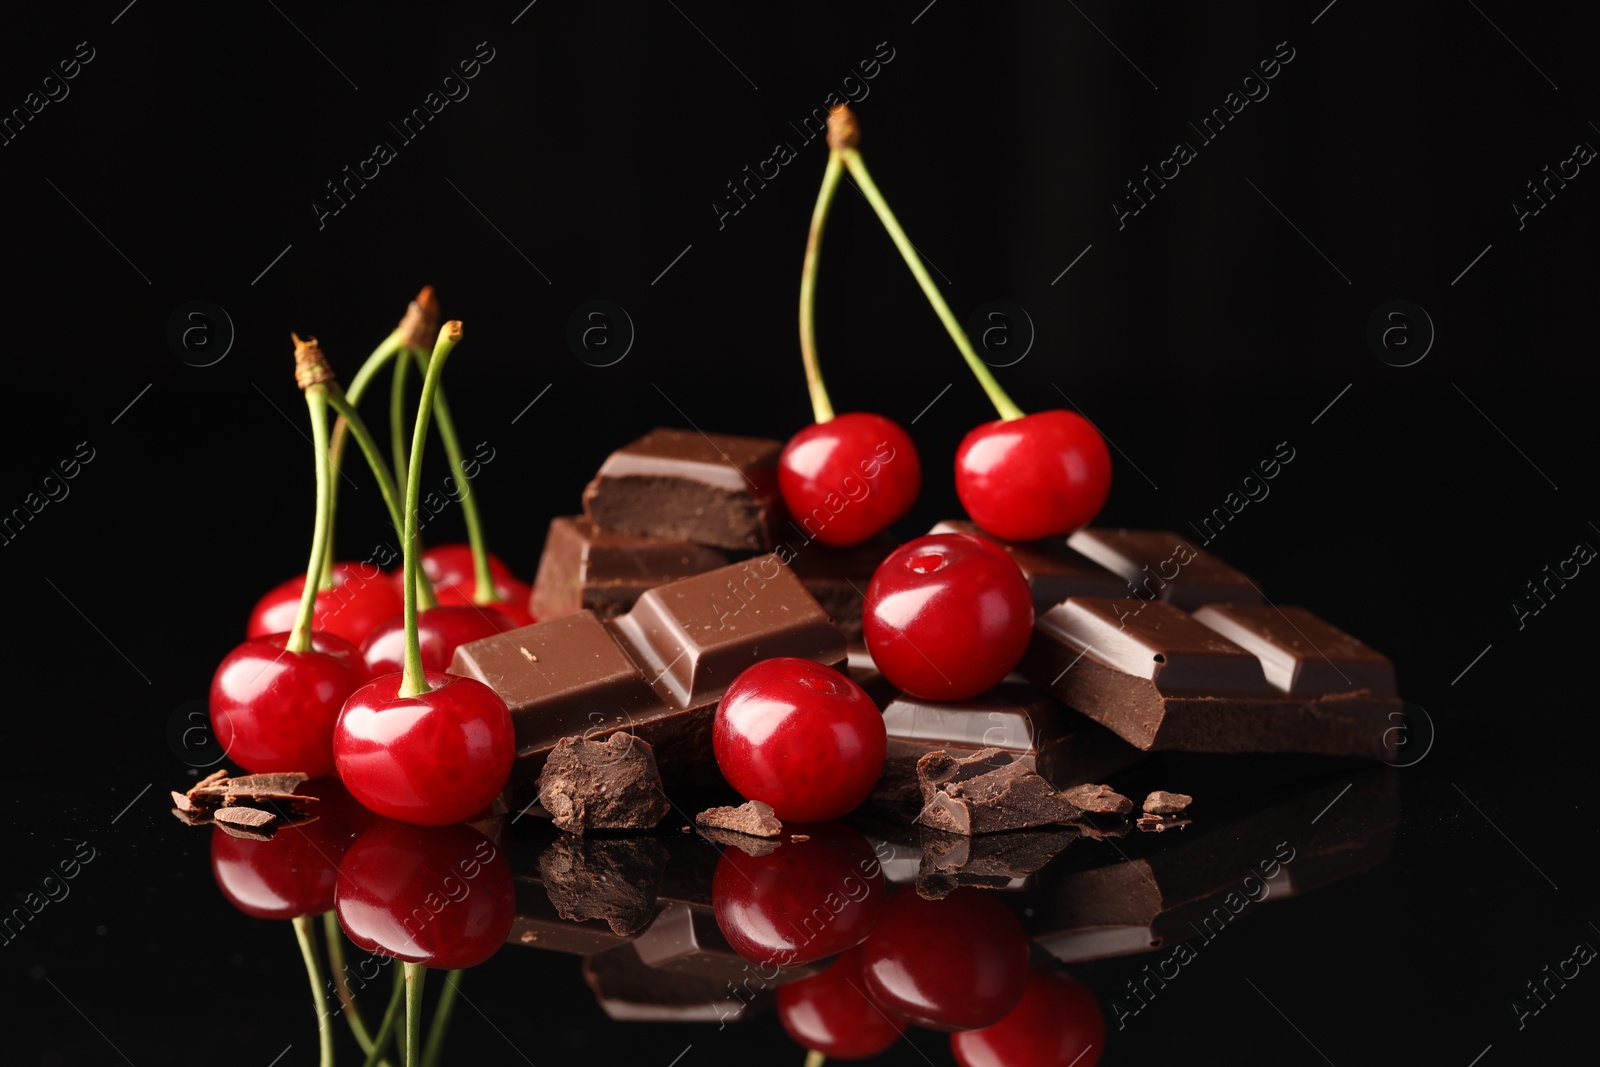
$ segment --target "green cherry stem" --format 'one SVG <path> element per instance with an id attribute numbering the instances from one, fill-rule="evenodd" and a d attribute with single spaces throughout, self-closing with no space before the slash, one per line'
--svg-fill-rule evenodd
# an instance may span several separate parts
<path id="1" fill-rule="evenodd" d="M 311 417 L 316 469 L 316 512 L 312 545 L 299 611 L 285 647 L 290 653 L 311 651 L 316 599 L 320 584 L 315 577 L 322 573 L 325 558 L 330 549 L 332 507 L 326 382 L 333 376 L 314 337 L 305 342 L 293 336 L 295 347 L 296 379 L 303 391 Z"/>
<path id="2" fill-rule="evenodd" d="M 367 1057 L 362 1067 L 383 1067 L 388 1061 L 383 1058 L 384 1050 L 388 1047 L 400 1018 L 407 983 L 402 978 L 400 973 L 396 971 L 392 994 L 371 1049 L 367 1051 Z"/>
<path id="3" fill-rule="evenodd" d="M 359 403 L 374 376 L 403 348 L 408 335 L 403 324 L 394 331 L 372 352 L 351 381 L 344 393 L 353 407 Z M 341 417 L 335 421 L 330 448 L 330 462 L 333 472 L 337 475 L 341 472 L 346 441 L 349 430 L 346 420 Z M 321 582 L 323 590 L 332 589 L 332 568 L 334 560 L 331 554 L 325 561 Z M 334 498 L 335 517 L 337 512 L 338 477 L 330 483 Z"/>
<path id="4" fill-rule="evenodd" d="M 314 1007 L 318 1014 L 319 1048 L 319 1067 L 332 1067 L 334 1060 L 333 1034 L 325 997 L 320 968 L 311 933 L 311 919 L 307 915 L 293 918 L 292 923 L 305 965 L 308 980 L 311 987 Z"/>
<path id="5" fill-rule="evenodd" d="M 443 1044 L 448 1031 L 451 1014 L 459 990 L 458 986 L 464 971 L 459 969 L 447 972 L 445 979 L 445 986 L 435 1007 L 435 1011 L 428 1037 L 423 1050 L 422 1067 L 436 1067 L 443 1048 Z"/>
<path id="6" fill-rule="evenodd" d="M 870 175 L 858 149 L 848 146 L 841 151 L 844 163 L 858 183 L 860 189 L 875 211 L 934 310 L 1002 419 L 1009 420 L 1023 417 L 1025 413 L 1010 399 L 978 356 L 966 334 L 944 300 L 921 262 L 920 256 L 899 224 Z"/>
<path id="7" fill-rule="evenodd" d="M 407 356 L 411 349 L 405 348 L 395 362 L 391 379 L 389 416 L 391 453 L 395 470 L 407 470 L 409 466 L 405 435 L 407 425 L 406 412 L 407 380 L 411 364 Z"/>
<path id="8" fill-rule="evenodd" d="M 814 327 L 815 286 L 823 234 L 829 212 L 843 172 L 843 161 L 838 150 L 831 148 L 817 201 L 813 211 L 804 257 L 800 285 L 799 324 L 801 354 L 816 423 L 824 423 L 834 418 L 834 411 L 824 383 L 817 357 Z"/>
<path id="9" fill-rule="evenodd" d="M 457 486 L 461 493 L 456 498 L 461 505 L 474 565 L 476 587 L 472 599 L 475 604 L 484 605 L 496 601 L 493 576 L 489 563 L 489 555 L 476 502 L 467 486 L 470 477 L 464 464 L 464 455 L 443 387 L 439 386 L 434 403 L 434 417 L 450 464 L 460 480 Z M 421 348 L 413 347 L 410 351 L 419 368 L 425 371 L 429 364 L 429 357 Z"/>
<path id="10" fill-rule="evenodd" d="M 804 1063 L 804 1067 L 823 1067 L 826 1057 L 820 1051 L 814 1050 L 810 1050 Z"/>
<path id="11" fill-rule="evenodd" d="M 399 697 L 412 697 L 431 691 L 421 661 L 418 627 L 418 577 L 420 570 L 420 547 L 417 543 L 423 453 L 430 416 L 445 362 L 462 335 L 462 322 L 453 319 L 441 328 L 424 380 L 413 434 L 404 511 L 404 616 L 406 641 L 403 677 L 398 693 Z"/>
<path id="12" fill-rule="evenodd" d="M 404 966 L 405 1000 L 405 1041 L 403 1062 L 405 1067 L 420 1067 L 420 1048 L 422 997 L 427 967 L 422 964 L 406 962 Z"/>
<path id="13" fill-rule="evenodd" d="M 334 987 L 343 1012 L 351 1031 L 363 1053 L 371 1056 L 375 1046 L 374 1039 L 367 1027 L 347 980 L 343 937 L 334 909 L 323 913 L 324 940 Z M 377 1063 L 387 1063 L 380 1059 Z"/>

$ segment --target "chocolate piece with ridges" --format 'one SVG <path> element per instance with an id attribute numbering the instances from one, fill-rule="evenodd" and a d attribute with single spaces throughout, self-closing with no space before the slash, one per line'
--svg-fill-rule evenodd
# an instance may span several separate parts
<path id="1" fill-rule="evenodd" d="M 924 803 L 917 821 L 925 826 L 958 834 L 972 835 L 1060 824 L 1072 821 L 1082 815 L 1082 810 L 1068 800 L 1014 754 L 998 749 L 984 749 L 958 759 L 943 751 L 926 753 L 916 765 Z"/>
<path id="2" fill-rule="evenodd" d="M 1268 681 L 1277 689 L 1295 695 L 1323 695 L 1364 690 L 1375 697 L 1392 697 L 1397 694 L 1391 660 L 1302 608 L 1238 604 L 1213 604 L 1196 609 L 1192 618 L 1257 656 Z"/>
<path id="3" fill-rule="evenodd" d="M 1010 542 L 997 538 L 968 520 L 946 520 L 934 525 L 929 534 L 965 533 L 982 538 L 1002 547 L 1019 567 L 1027 581 L 1032 594 L 1036 613 L 1042 613 L 1072 596 L 1123 597 L 1134 595 L 1129 582 L 1068 545 L 1066 538 L 1052 538 L 1029 542 Z"/>
<path id="4" fill-rule="evenodd" d="M 544 620 L 588 609 L 604 620 L 628 611 L 643 592 L 664 583 L 727 565 L 729 561 L 722 551 L 693 543 L 604 532 L 586 517 L 556 517 L 550 523 L 528 607 L 536 619 Z"/>
<path id="5" fill-rule="evenodd" d="M 1260 603 L 1263 598 L 1259 589 L 1246 575 L 1177 534 L 1166 531 L 1090 528 L 1077 531 L 1067 539 L 1068 546 L 1123 578 L 1133 589 L 1108 595 L 1146 600 L 1159 599 L 1190 610 L 1208 603 Z"/>
<path id="6" fill-rule="evenodd" d="M 671 810 L 663 790 L 650 744 L 627 733 L 613 733 L 605 741 L 591 741 L 581 737 L 563 738 L 549 754 L 538 784 L 539 803 L 549 812 L 556 827 L 579 835 L 592 830 L 651 829 Z"/>
<path id="7" fill-rule="evenodd" d="M 585 514 L 602 529 L 615 533 L 693 542 L 719 548 L 760 551 L 771 548 L 783 511 L 777 485 L 776 464 L 783 445 L 781 441 L 659 428 L 611 454 L 582 494 Z"/>
<path id="8" fill-rule="evenodd" d="M 1142 749 L 1211 752 L 1297 752 L 1394 760 L 1400 700 L 1365 690 L 1288 694 L 1268 681 L 1260 658 L 1171 604 L 1162 602 L 1073 598 L 1040 617 L 1020 669 L 1022 674 Z M 1330 642 L 1328 654 L 1335 673 L 1371 671 L 1371 649 Z M 1351 670 L 1345 671 L 1335 655 L 1347 656 Z"/>

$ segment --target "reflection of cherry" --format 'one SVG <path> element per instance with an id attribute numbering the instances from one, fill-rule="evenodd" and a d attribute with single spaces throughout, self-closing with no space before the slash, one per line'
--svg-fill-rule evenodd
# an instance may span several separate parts
<path id="1" fill-rule="evenodd" d="M 902 517 L 916 500 L 921 484 L 920 460 L 909 435 L 897 423 L 877 414 L 854 412 L 817 422 L 797 432 L 784 447 L 778 465 L 779 486 L 788 510 L 821 543 L 843 547 L 863 542 Z"/>
<path id="2" fill-rule="evenodd" d="M 1111 457 L 1102 435 L 1088 420 L 1074 412 L 1058 409 L 982 424 L 968 433 L 956 450 L 955 485 L 964 509 L 979 526 L 1001 538 L 1022 541 L 1069 533 L 1093 521 L 1108 496 L 1112 475 Z"/>
<path id="3" fill-rule="evenodd" d="M 1028 940 L 1015 916 L 988 891 L 964 887 L 939 900 L 925 900 L 909 887 L 894 894 L 862 950 L 862 967 L 868 991 L 878 1000 L 915 1023 L 938 1030 L 966 1030 L 989 1026 L 1001 1020 L 1020 1001 L 1028 981 Z"/>
<path id="4" fill-rule="evenodd" d="M 849 949 L 821 974 L 787 984 L 778 989 L 777 1008 L 779 1019 L 790 1036 L 803 1047 L 833 1059 L 859 1059 L 874 1056 L 888 1049 L 900 1036 L 908 1024 L 869 999 L 861 970 L 859 949 Z"/>
<path id="5" fill-rule="evenodd" d="M 1019 1004 L 1001 1021 L 984 1029 L 951 1034 L 951 1050 L 960 1067 L 1011 1067 L 1030 1064 L 1096 1067 L 1105 1046 L 1105 1022 L 1095 997 L 1082 983 L 1061 972 L 1038 972 L 1030 976 L 1026 990 Z"/>
<path id="6" fill-rule="evenodd" d="M 354 943 L 365 951 L 392 956 L 405 962 L 454 969 L 474 966 L 490 958 L 509 934 L 515 910 L 515 896 L 510 869 L 502 851 L 470 826 L 421 827 L 387 820 L 366 831 L 350 847 L 339 866 L 335 902 L 341 925 Z"/>
<path id="7" fill-rule="evenodd" d="M 418 611 L 418 630 L 422 663 L 424 670 L 442 672 L 447 670 L 457 648 L 463 644 L 513 629 L 517 625 L 506 615 L 493 607 L 465 606 L 442 606 Z M 362 652 L 373 678 L 403 670 L 405 650 L 404 615 L 397 615 L 375 629 L 363 644 Z"/>
<path id="8" fill-rule="evenodd" d="M 422 570 L 432 583 L 439 604 L 457 606 L 473 604 L 477 586 L 471 548 L 469 544 L 451 543 L 428 548 L 422 555 Z M 516 578 L 498 556 L 489 553 L 489 566 L 494 579 L 494 601 L 486 606 L 499 610 L 519 626 L 531 624 L 534 620 L 527 607 L 532 587 Z M 394 571 L 392 578 L 396 590 L 403 592 L 403 569 Z"/>
<path id="9" fill-rule="evenodd" d="M 287 650 L 291 635 L 283 633 L 247 640 L 227 655 L 217 669 L 211 685 L 209 703 L 212 726 L 219 744 L 233 761 L 251 772 L 304 772 L 315 777 L 330 774 L 334 769 L 332 742 L 334 726 L 345 699 L 365 682 L 369 673 L 358 649 L 342 638 L 328 633 L 313 632 L 309 636 L 311 649 L 301 652 Z"/>
<path id="10" fill-rule="evenodd" d="M 765 856 L 750 856 L 735 847 L 724 849 L 715 872 L 712 889 L 715 918 L 726 939 L 739 954 L 752 962 L 782 966 L 813 962 L 859 944 L 869 935 L 886 902 L 886 893 L 879 863 L 865 837 L 846 824 L 834 823 L 803 827 L 810 840 L 785 842 Z"/>
<path id="11" fill-rule="evenodd" d="M 283 919 L 320 914 L 333 908 L 338 864 L 356 834 L 376 819 L 353 801 L 336 778 L 320 778 L 299 787 L 297 794 L 319 797 L 318 803 L 307 806 L 317 818 L 300 826 L 281 827 L 268 841 L 236 837 L 217 827 L 211 842 L 212 872 L 224 896 L 245 914 L 264 919 Z"/>
<path id="12" fill-rule="evenodd" d="M 1005 551 L 990 541 L 960 533 L 929 535 L 910 540 L 890 554 L 876 570 L 866 591 L 863 618 L 864 639 L 878 668 L 889 681 L 908 694 L 928 700 L 957 700 L 974 696 L 999 683 L 1021 659 L 1033 630 L 1033 605 L 1026 579 Z"/>
<path id="13" fill-rule="evenodd" d="M 333 565 L 332 572 L 334 588 L 317 592 L 312 629 L 335 634 L 358 646 L 381 623 L 401 612 L 403 606 L 400 596 L 381 571 L 364 563 L 340 562 Z M 280 584 L 260 599 L 251 614 L 247 628 L 247 637 L 290 631 L 294 624 L 304 585 L 303 575 Z M 372 575 L 365 575 L 362 570 L 372 570 Z"/>

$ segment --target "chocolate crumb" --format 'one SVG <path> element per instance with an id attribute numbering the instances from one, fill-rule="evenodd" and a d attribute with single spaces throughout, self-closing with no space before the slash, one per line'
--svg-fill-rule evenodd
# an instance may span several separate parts
<path id="1" fill-rule="evenodd" d="M 777 819 L 771 806 L 761 801 L 749 801 L 737 807 L 713 807 L 699 813 L 694 819 L 697 825 L 763 838 L 775 838 L 782 832 L 782 822 Z"/>
<path id="2" fill-rule="evenodd" d="M 1116 792 L 1103 784 L 1086 784 L 1073 787 L 1064 791 L 1063 796 L 1069 801 L 1086 812 L 1105 815 L 1125 815 L 1132 811 L 1133 806 L 1130 799 Z"/>
<path id="3" fill-rule="evenodd" d="M 790 843 L 795 843 L 810 841 L 810 836 L 803 834 L 792 834 L 789 838 Z"/>
<path id="4" fill-rule="evenodd" d="M 1193 798 L 1186 794 L 1157 790 L 1149 793 L 1142 805 L 1143 812 L 1156 815 L 1168 815 L 1180 813 L 1188 808 L 1193 802 Z"/>
<path id="5" fill-rule="evenodd" d="M 649 829 L 658 824 L 671 808 L 663 792 L 651 744 L 628 733 L 617 733 L 600 742 L 578 737 L 562 738 L 551 751 L 537 785 L 539 801 L 550 812 L 555 826 L 578 835 L 596 829 Z"/>
<path id="6" fill-rule="evenodd" d="M 1140 816 L 1135 825 L 1143 832 L 1163 832 L 1170 829 L 1177 829 L 1190 825 L 1192 820 L 1184 817 L 1155 815 L 1146 813 Z"/>

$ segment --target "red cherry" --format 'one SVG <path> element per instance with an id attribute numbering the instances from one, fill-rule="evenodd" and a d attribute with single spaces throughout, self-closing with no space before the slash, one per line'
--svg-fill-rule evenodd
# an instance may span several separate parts
<path id="1" fill-rule="evenodd" d="M 489 806 L 507 784 L 515 752 L 514 728 L 504 700 L 491 688 L 476 680 L 428 670 L 424 675 L 431 690 L 412 697 L 399 696 L 403 674 L 383 675 L 352 693 L 339 714 L 333 733 L 333 753 L 339 776 L 356 799 L 379 815 L 433 827 L 463 821 Z"/>
<path id="2" fill-rule="evenodd" d="M 425 671 L 447 671 L 456 650 L 460 645 L 514 629 L 517 625 L 500 610 L 475 606 L 441 606 L 418 612 L 418 629 L 422 662 Z M 404 616 L 400 614 L 377 627 L 363 644 L 362 650 L 372 678 L 403 670 L 405 650 Z"/>
<path id="3" fill-rule="evenodd" d="M 288 632 L 257 637 L 240 644 L 224 658 L 213 676 L 209 700 L 212 727 L 219 744 L 233 761 L 252 773 L 302 771 L 314 777 L 332 773 L 334 766 L 332 743 L 335 722 L 346 699 L 367 681 L 369 674 L 358 648 L 340 636 L 312 631 L 310 652 L 288 652 Z"/>
<path id="4" fill-rule="evenodd" d="M 1044 411 L 1013 420 L 988 422 L 971 430 L 959 445 L 955 460 L 955 486 L 962 505 L 979 526 L 1001 538 L 1020 542 L 1068 533 L 1090 523 L 1103 507 L 1111 485 L 1111 459 L 1105 440 L 1090 422 L 1074 412 L 1059 409 Z"/>
<path id="5" fill-rule="evenodd" d="M 876 704 L 857 684 L 833 668 L 803 658 L 779 657 L 755 663 L 730 683 L 715 712 L 712 742 L 716 761 L 725 779 L 747 799 L 764 801 L 785 822 L 820 822 L 841 817 L 865 800 L 881 775 L 887 747 L 886 729 Z"/>
<path id="6" fill-rule="evenodd" d="M 1105 1046 L 1105 1023 L 1095 996 L 1082 983 L 1061 972 L 1036 972 L 1030 978 L 1021 1002 L 1003 1019 L 990 1027 L 951 1035 L 951 1050 L 960 1067 L 1096 1067 Z"/>
<path id="7" fill-rule="evenodd" d="M 885 1052 L 901 1035 L 908 1024 L 872 1001 L 866 992 L 858 948 L 843 953 L 824 973 L 781 986 L 777 994 L 777 1015 L 788 1034 L 802 1047 L 819 1052 L 829 1059 L 863 1059 Z"/>
<path id="8" fill-rule="evenodd" d="M 1001 1020 L 1020 1000 L 1028 983 L 1028 940 L 1015 916 L 989 891 L 964 887 L 939 900 L 925 900 L 909 887 L 892 895 L 876 927 L 862 947 L 862 970 L 870 995 L 916 1024 L 939 1030 L 966 1030 L 989 1026 Z"/>
<path id="9" fill-rule="evenodd" d="M 866 592 L 863 619 L 864 640 L 880 673 L 905 693 L 928 700 L 958 700 L 974 696 L 996 685 L 1017 665 L 1027 647 L 1033 626 L 1033 605 L 1026 579 L 1004 550 L 991 542 L 966 534 L 942 534 L 919 537 L 893 551 L 876 570 Z"/>
<path id="10" fill-rule="evenodd" d="M 871 931 L 887 900 L 879 861 L 864 836 L 847 825 L 836 823 L 805 827 L 806 841 L 785 840 L 775 851 L 763 856 L 751 856 L 732 846 L 723 850 L 712 882 L 713 911 L 721 931 L 735 951 L 749 961 L 767 966 L 790 966 L 812 962 L 860 944 Z"/>
<path id="11" fill-rule="evenodd" d="M 474 966 L 490 958 L 509 935 L 515 912 L 515 892 L 509 865 L 502 851 L 475 829 L 464 825 L 426 827 L 386 821 L 362 834 L 350 847 L 339 866 L 336 893 L 337 914 L 346 933 L 363 950 L 434 967 L 454 969 Z"/>
<path id="12" fill-rule="evenodd" d="M 366 563 L 342 562 L 333 565 L 334 589 L 318 592 L 312 626 L 314 630 L 332 633 L 358 645 L 379 625 L 404 610 L 400 596 L 381 570 Z M 257 602 L 248 622 L 247 636 L 254 637 L 293 630 L 304 585 L 304 574 L 273 588 Z"/>
<path id="13" fill-rule="evenodd" d="M 372 824 L 376 818 L 356 804 L 336 778 L 326 777 L 301 785 L 296 794 L 318 797 L 319 802 L 308 806 L 316 819 L 298 826 L 281 827 L 268 841 L 234 836 L 217 827 L 212 838 L 211 859 L 213 875 L 224 896 L 245 914 L 264 919 L 285 919 L 319 914 L 333 908 L 338 863 L 357 834 Z"/>
<path id="14" fill-rule="evenodd" d="M 915 501 L 921 485 L 921 463 L 911 438 L 898 424 L 880 415 L 859 412 L 840 415 L 832 420 L 807 426 L 791 438 L 780 455 L 778 467 L 779 488 L 790 514 L 809 536 L 825 544 L 842 547 L 862 543 L 903 516 Z"/>
<path id="15" fill-rule="evenodd" d="M 497 582 L 497 591 L 505 590 L 511 599 L 497 599 L 487 604 L 478 605 L 458 587 L 452 587 L 448 592 L 442 588 L 436 589 L 436 599 L 440 605 L 453 607 L 470 606 L 494 610 L 505 616 L 512 624 L 512 628 L 532 625 L 536 620 L 528 605 L 531 595 L 531 587 L 523 583 L 514 581 L 504 586 Z"/>
<path id="16" fill-rule="evenodd" d="M 455 543 L 436 546 L 425 551 L 421 563 L 426 575 L 433 586 L 438 604 L 445 606 L 462 606 L 475 604 L 473 597 L 477 587 L 470 545 Z M 494 581 L 495 601 L 482 606 L 498 609 L 518 626 L 532 625 L 535 619 L 528 607 L 532 587 L 517 579 L 500 558 L 490 552 L 489 565 Z M 389 574 L 395 589 L 403 596 L 404 589 L 403 568 L 399 568 Z"/>

